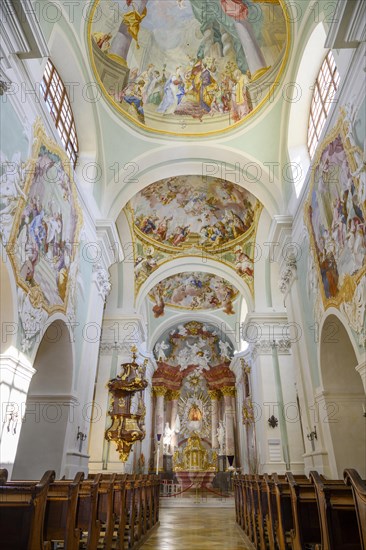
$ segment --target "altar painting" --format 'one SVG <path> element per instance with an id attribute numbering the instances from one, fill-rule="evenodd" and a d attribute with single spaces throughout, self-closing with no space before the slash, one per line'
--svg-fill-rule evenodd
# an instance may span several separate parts
<path id="1" fill-rule="evenodd" d="M 321 146 L 314 163 L 310 195 L 307 206 L 307 220 L 310 232 L 313 251 L 316 259 L 323 301 L 326 306 L 338 304 L 351 297 L 357 282 L 366 271 L 366 189 L 360 180 L 360 176 L 349 140 L 348 134 L 349 128 L 342 116 L 336 126 Z"/>
<path id="2" fill-rule="evenodd" d="M 90 13 L 88 27 L 89 53 L 93 69 L 102 91 L 110 104 L 123 116 L 142 128 L 158 132 L 172 134 L 200 135 L 225 130 L 246 119 L 267 101 L 282 73 L 288 56 L 289 40 L 289 28 L 283 0 L 213 0 L 206 2 L 194 0 L 95 0 Z"/>
<path id="3" fill-rule="evenodd" d="M 29 294 L 32 304 L 36 307 L 43 306 L 48 313 L 57 310 L 66 311 L 70 268 L 75 256 L 81 217 L 69 161 L 63 151 L 47 137 L 41 124 L 37 123 L 35 127 L 33 154 L 28 166 L 27 177 L 23 192 L 17 208 L 9 244 L 10 256 L 19 286 Z"/>

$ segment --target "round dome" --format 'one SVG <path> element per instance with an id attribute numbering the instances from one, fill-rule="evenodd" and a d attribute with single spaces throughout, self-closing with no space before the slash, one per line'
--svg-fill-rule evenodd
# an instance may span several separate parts
<path id="1" fill-rule="evenodd" d="M 282 0 L 135 0 L 95 0 L 91 10 L 88 34 L 91 64 L 102 92 L 112 106 L 126 119 L 143 129 L 164 134 L 199 136 L 225 131 L 244 122 L 270 100 L 271 94 L 281 75 L 286 61 L 289 42 L 289 28 Z"/>

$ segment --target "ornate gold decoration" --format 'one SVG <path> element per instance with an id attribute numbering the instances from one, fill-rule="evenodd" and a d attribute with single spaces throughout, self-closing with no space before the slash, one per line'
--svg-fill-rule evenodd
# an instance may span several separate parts
<path id="1" fill-rule="evenodd" d="M 219 390 L 208 390 L 208 394 L 211 400 L 219 400 L 221 396 Z"/>
<path id="2" fill-rule="evenodd" d="M 230 396 L 235 397 L 236 393 L 236 388 L 233 386 L 224 386 L 220 388 L 221 391 L 224 396 Z"/>
<path id="3" fill-rule="evenodd" d="M 244 425 L 250 424 L 254 422 L 254 418 L 253 405 L 251 400 L 250 399 L 246 399 L 242 407 L 242 421 Z"/>
<path id="4" fill-rule="evenodd" d="M 191 387 L 194 388 L 198 387 L 200 383 L 201 379 L 200 375 L 196 373 L 192 373 L 188 378 L 188 382 Z"/>
<path id="5" fill-rule="evenodd" d="M 141 396 L 140 397 L 136 414 L 131 414 L 131 401 L 134 394 L 143 391 L 148 385 L 147 381 L 143 379 L 140 365 L 136 361 L 136 355 L 137 349 L 135 346 L 131 348 L 132 354 L 132 361 L 121 365 L 122 373 L 115 378 L 110 380 L 107 385 L 112 397 L 109 411 L 108 413 L 112 420 L 111 426 L 106 430 L 105 437 L 108 441 L 114 441 L 117 447 L 121 461 L 126 462 L 130 453 L 133 443 L 145 438 L 144 420 L 146 413 L 146 409 Z"/>
<path id="6" fill-rule="evenodd" d="M 169 390 L 167 394 L 167 399 L 172 400 L 178 400 L 180 397 L 180 390 Z"/>
<path id="7" fill-rule="evenodd" d="M 351 146 L 350 137 L 351 130 L 349 121 L 345 120 L 346 112 L 344 108 L 340 108 L 340 116 L 337 123 L 318 148 L 313 163 L 308 197 L 305 205 L 304 216 L 310 239 L 310 246 L 317 272 L 320 292 L 325 310 L 331 307 L 339 308 L 340 304 L 352 301 L 353 296 L 358 283 L 366 272 L 366 265 L 362 266 L 354 275 L 346 274 L 344 277 L 343 283 L 335 297 L 327 298 L 324 289 L 317 250 L 317 246 L 312 225 L 311 214 L 312 209 L 311 204 L 315 183 L 316 170 L 319 164 L 324 151 L 337 136 L 341 137 L 342 142 L 346 157 L 351 173 L 355 174 L 358 168 L 354 154 L 357 151 L 362 157 L 363 153 L 358 147 Z M 356 189 L 359 190 L 362 183 L 359 176 L 352 175 L 352 181 Z M 366 217 L 366 207 L 364 203 L 361 207 L 364 217 Z"/>
<path id="8" fill-rule="evenodd" d="M 209 462 L 208 452 L 206 448 L 204 447 L 198 434 L 195 433 L 188 439 L 187 444 L 182 453 L 175 451 L 173 458 L 173 467 L 174 471 L 216 471 L 217 454 L 214 450 L 212 453 L 212 458 Z"/>
<path id="9" fill-rule="evenodd" d="M 240 358 L 240 360 L 241 366 L 244 372 L 248 374 L 251 372 L 251 368 L 247 362 L 244 358 Z"/>
<path id="10" fill-rule="evenodd" d="M 168 391 L 168 388 L 164 386 L 153 386 L 152 390 L 155 396 L 165 396 Z"/>

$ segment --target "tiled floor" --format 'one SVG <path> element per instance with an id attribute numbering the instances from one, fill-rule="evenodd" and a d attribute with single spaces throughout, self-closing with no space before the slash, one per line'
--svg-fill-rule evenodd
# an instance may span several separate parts
<path id="1" fill-rule="evenodd" d="M 141 548 L 145 550 L 250 550 L 251 546 L 246 541 L 244 534 L 242 535 L 235 522 L 235 509 L 203 508 L 199 509 L 175 508 L 173 509 L 160 509 L 160 526 Z"/>

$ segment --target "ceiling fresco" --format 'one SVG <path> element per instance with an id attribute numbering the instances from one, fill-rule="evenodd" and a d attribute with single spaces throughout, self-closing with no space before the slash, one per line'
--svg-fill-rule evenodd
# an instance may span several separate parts
<path id="1" fill-rule="evenodd" d="M 153 311 L 156 318 L 164 314 L 164 308 L 169 307 L 192 310 L 210 310 L 222 308 L 224 312 L 230 315 L 235 313 L 233 302 L 239 294 L 235 287 L 222 278 L 213 274 L 201 272 L 184 272 L 167 278 L 160 282 L 150 291 L 149 296 L 150 300 L 154 303 Z"/>
<path id="2" fill-rule="evenodd" d="M 212 259 L 231 267 L 246 283 L 252 292 L 253 286 L 255 242 L 257 224 L 263 205 L 250 193 L 238 185 L 219 179 L 194 175 L 169 178 L 154 183 L 135 195 L 124 209 L 132 231 L 134 242 L 135 280 L 135 293 L 137 294 L 141 286 L 158 267 L 170 260 L 183 257 L 200 257 L 205 262 Z M 163 309 L 164 289 L 160 286 L 153 295 L 153 300 L 160 303 L 160 309 Z M 222 295 L 219 307 L 225 307 L 230 314 L 230 301 Z M 186 297 L 184 306 L 198 303 Z M 160 315 L 158 306 L 156 316 Z"/>
<path id="3" fill-rule="evenodd" d="M 89 52 L 94 73 L 106 98 L 122 115 L 144 129 L 171 134 L 201 135 L 225 130 L 243 121 L 267 102 L 285 67 L 289 45 L 288 22 L 282 0 L 147 0 L 95 0 L 92 6 L 88 27 Z"/>

